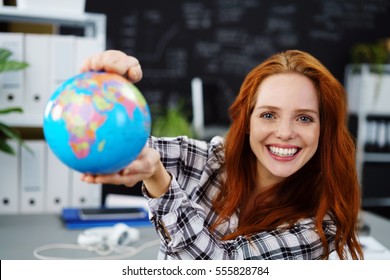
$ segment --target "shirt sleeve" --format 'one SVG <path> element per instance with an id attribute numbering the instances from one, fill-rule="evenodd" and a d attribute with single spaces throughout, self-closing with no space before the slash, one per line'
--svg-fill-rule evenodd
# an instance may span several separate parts
<path id="1" fill-rule="evenodd" d="M 163 143 L 162 160 L 168 165 L 167 170 L 173 175 L 169 191 L 159 198 L 148 198 L 149 207 L 152 215 L 152 221 L 155 225 L 161 239 L 165 254 L 171 259 L 318 259 L 322 257 L 323 249 L 320 239 L 316 231 L 313 219 L 304 219 L 297 222 L 293 227 L 288 229 L 280 228 L 270 231 L 257 233 L 249 237 L 240 236 L 233 240 L 225 241 L 220 240 L 216 234 L 210 232 L 206 218 L 208 214 L 208 208 L 202 205 L 194 194 L 196 190 L 189 181 L 193 180 L 198 182 L 202 172 L 201 168 L 207 159 L 201 153 L 207 153 L 209 147 L 203 143 L 196 149 L 185 139 L 177 139 L 170 143 L 159 140 L 160 144 L 150 143 L 153 148 Z M 335 227 L 331 219 L 327 218 L 323 222 L 323 227 L 332 251 Z M 182 173 L 186 173 L 188 168 L 192 169 L 187 175 Z M 186 168 L 189 160 L 191 166 Z M 190 173 L 192 178 L 187 178 Z M 157 140 L 151 138 L 152 142 Z M 189 184 L 180 183 L 184 181 Z M 143 194 L 147 197 L 145 190 Z"/>

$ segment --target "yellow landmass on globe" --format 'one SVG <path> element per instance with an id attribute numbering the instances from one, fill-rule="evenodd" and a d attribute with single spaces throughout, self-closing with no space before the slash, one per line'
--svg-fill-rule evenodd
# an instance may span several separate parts
<path id="1" fill-rule="evenodd" d="M 99 142 L 98 147 L 98 151 L 100 152 L 104 150 L 104 145 L 105 147 L 106 140 L 103 140 Z"/>

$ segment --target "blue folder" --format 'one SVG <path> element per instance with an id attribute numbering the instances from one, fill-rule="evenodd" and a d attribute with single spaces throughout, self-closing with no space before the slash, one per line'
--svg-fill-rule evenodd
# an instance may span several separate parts
<path id="1" fill-rule="evenodd" d="M 62 212 L 62 217 L 65 227 L 69 229 L 81 229 L 93 227 L 110 226 L 114 225 L 118 223 L 123 223 L 129 226 L 136 227 L 151 226 L 152 224 L 149 219 L 149 215 L 147 211 L 143 208 L 123 208 L 117 209 L 119 213 L 114 213 L 116 209 L 108 208 L 64 208 Z M 137 215 L 133 215 L 135 209 L 136 211 Z"/>

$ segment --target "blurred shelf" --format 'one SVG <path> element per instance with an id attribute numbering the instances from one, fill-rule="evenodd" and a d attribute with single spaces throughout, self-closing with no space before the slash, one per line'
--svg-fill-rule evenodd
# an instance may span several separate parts
<path id="1" fill-rule="evenodd" d="M 0 21 L 7 22 L 22 22 L 49 23 L 71 27 L 79 27 L 84 28 L 85 36 L 88 37 L 94 37 L 103 43 L 106 38 L 106 14 L 86 13 L 73 13 L 61 11 L 62 10 L 56 11 L 52 9 L 48 10 L 40 9 L 41 10 L 33 9 L 20 9 L 16 7 L 1 7 L 0 12 Z"/>
<path id="2" fill-rule="evenodd" d="M 364 161 L 367 162 L 389 162 L 390 164 L 390 153 L 365 153 L 364 157 Z"/>
<path id="3" fill-rule="evenodd" d="M 1 115 L 0 118 L 0 122 L 5 123 L 9 126 L 14 127 L 42 127 L 43 125 L 43 114 L 39 115 L 25 114 L 21 113 L 11 113 L 8 115 Z"/>

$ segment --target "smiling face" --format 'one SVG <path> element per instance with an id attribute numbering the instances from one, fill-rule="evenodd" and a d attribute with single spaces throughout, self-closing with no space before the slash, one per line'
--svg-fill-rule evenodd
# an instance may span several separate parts
<path id="1" fill-rule="evenodd" d="M 285 178 L 293 174 L 306 164 L 316 152 L 318 146 L 320 131 L 319 103 L 315 87 L 311 80 L 302 75 L 293 73 L 286 73 L 268 76 L 261 84 L 258 89 L 256 103 L 250 118 L 249 139 L 251 148 L 257 159 L 257 171 L 260 184 L 260 188 L 266 187 L 279 182 Z"/>

